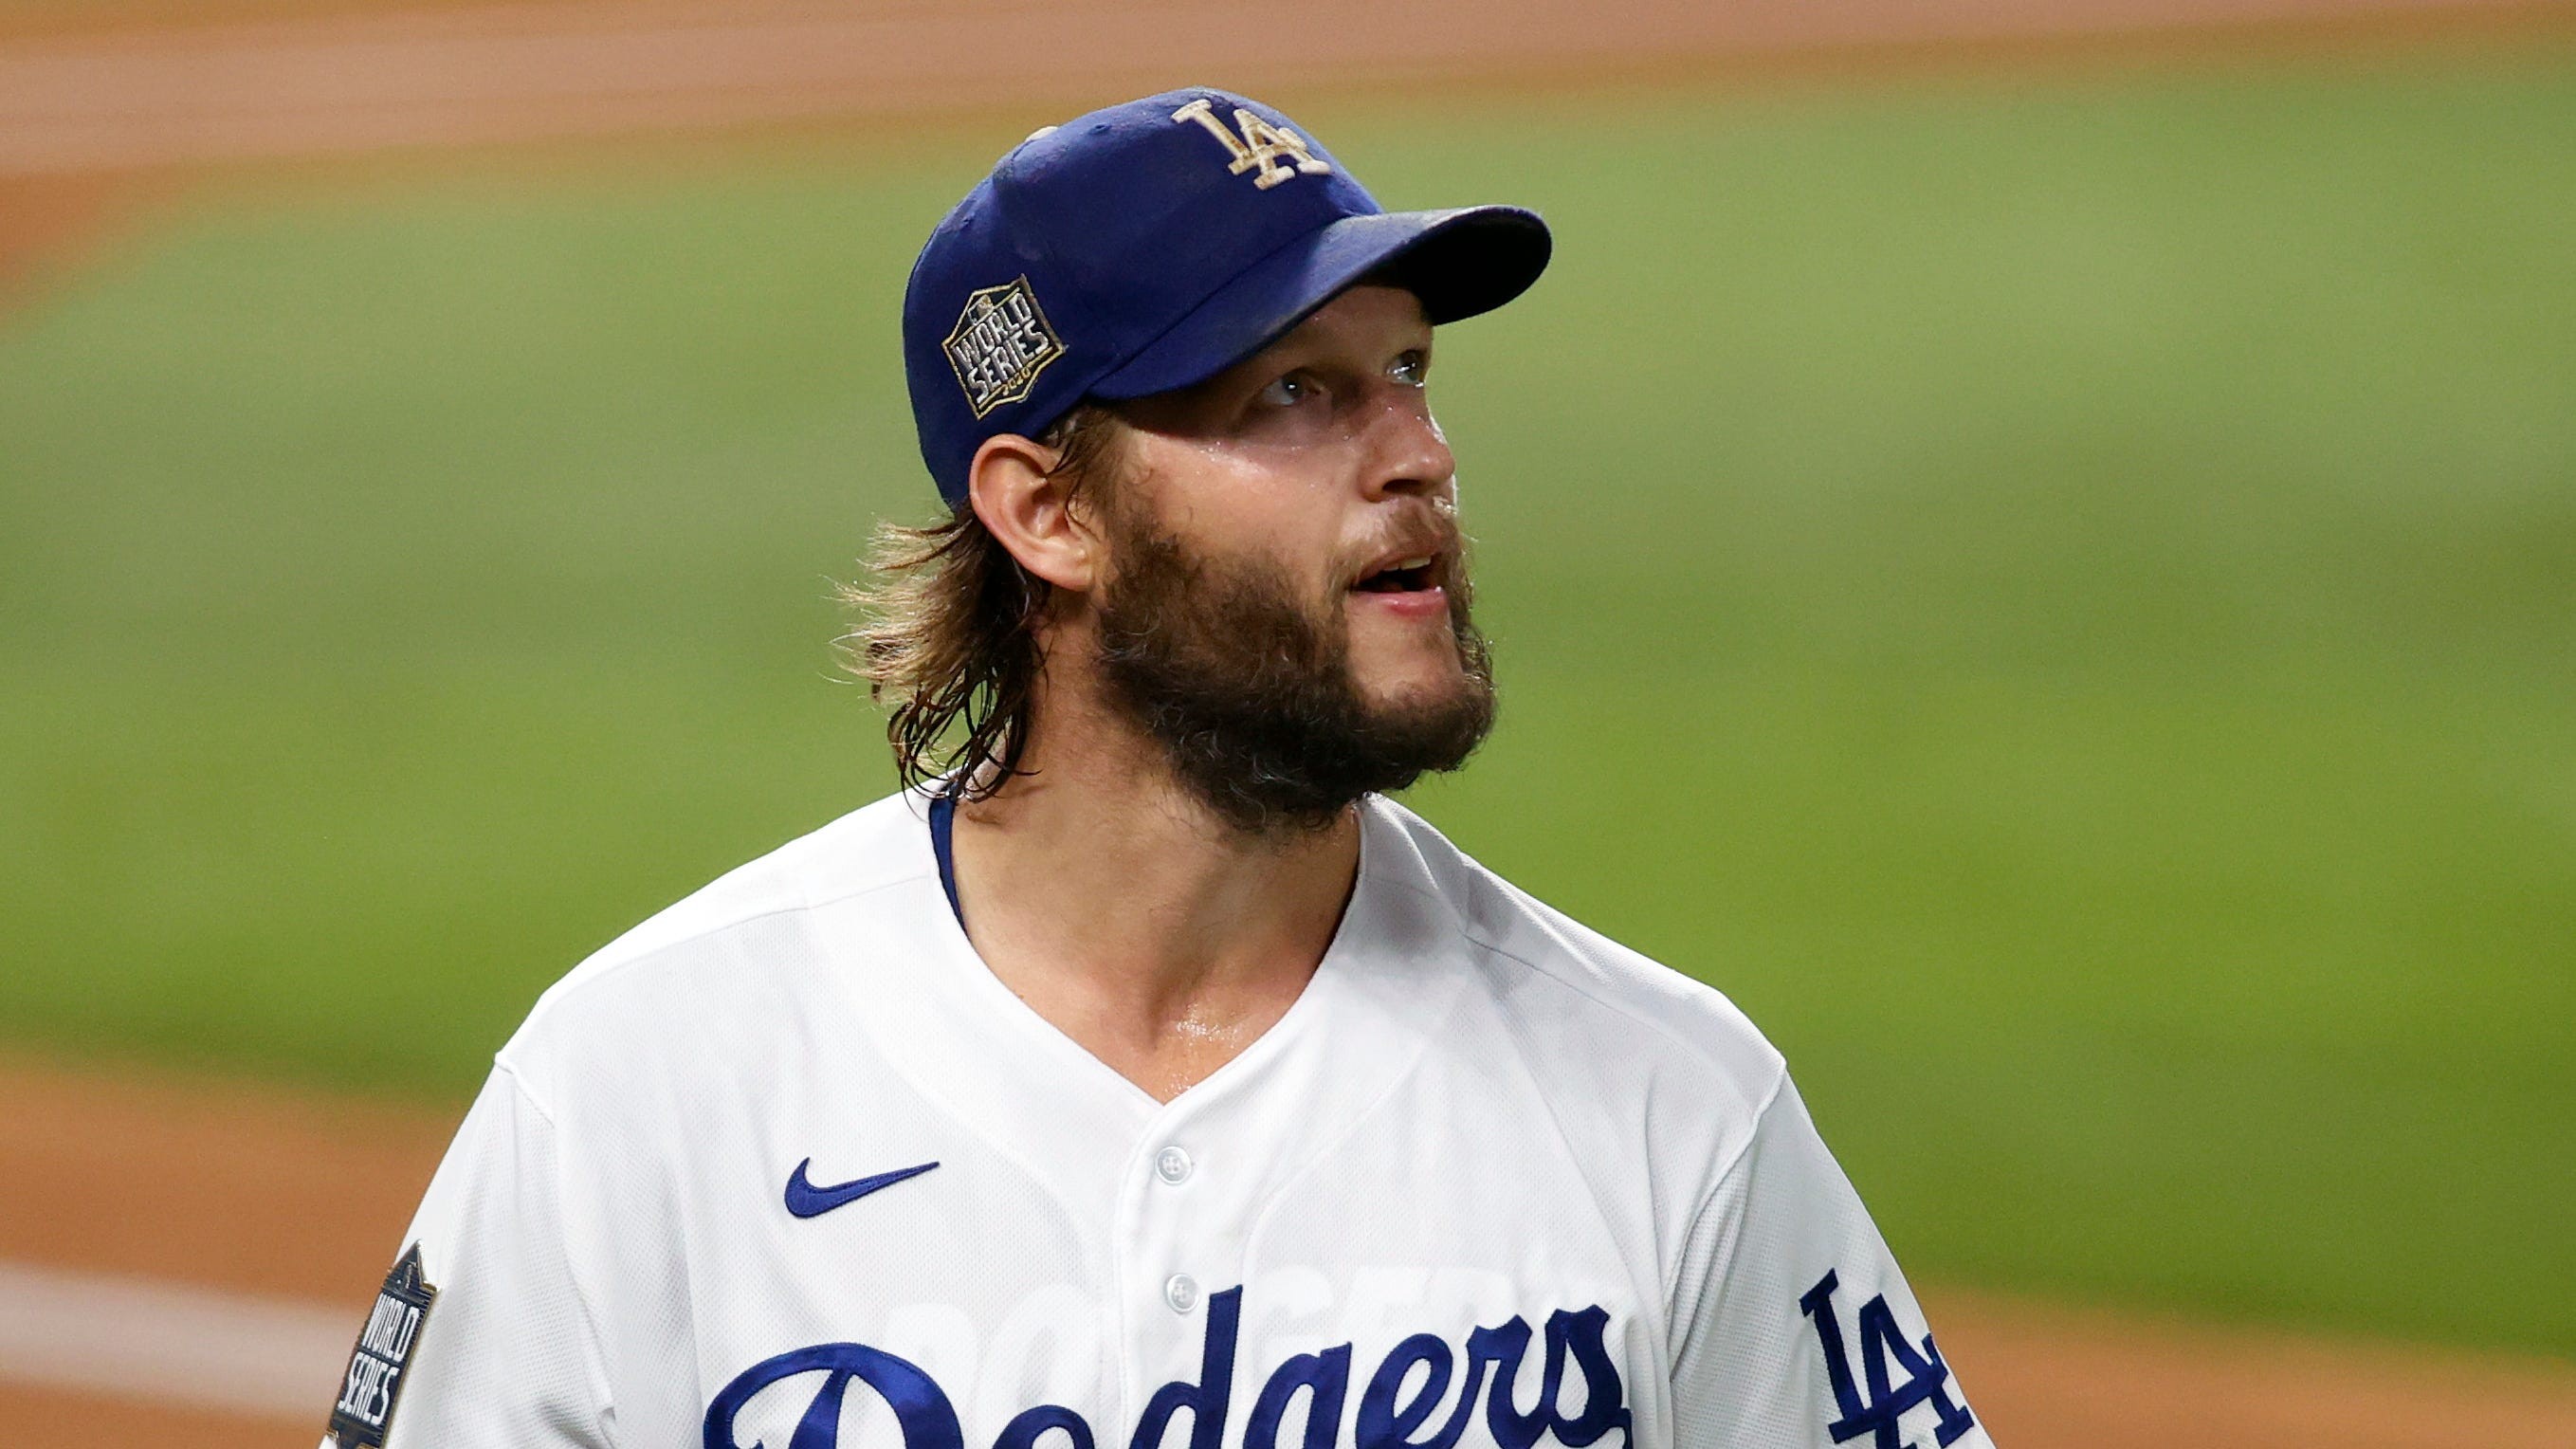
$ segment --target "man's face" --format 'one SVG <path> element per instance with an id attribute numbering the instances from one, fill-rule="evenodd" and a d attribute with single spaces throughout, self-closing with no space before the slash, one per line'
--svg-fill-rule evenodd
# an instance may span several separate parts
<path id="1" fill-rule="evenodd" d="M 1455 768 L 1489 728 L 1494 704 L 1484 643 L 1469 624 L 1467 579 L 1455 513 L 1454 461 L 1426 403 L 1431 332 L 1411 292 L 1366 285 L 1341 294 L 1281 341 L 1203 385 L 1128 405 L 1118 477 L 1099 502 L 1110 572 L 1095 601 L 1108 695 L 1167 745 L 1188 781 L 1237 824 L 1265 831 L 1287 823 L 1323 825 L 1360 794 L 1408 785 L 1421 771 Z"/>

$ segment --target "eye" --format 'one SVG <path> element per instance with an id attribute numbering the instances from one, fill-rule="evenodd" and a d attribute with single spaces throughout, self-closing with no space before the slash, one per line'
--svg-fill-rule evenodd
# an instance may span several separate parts
<path id="1" fill-rule="evenodd" d="M 1419 388 L 1426 384 L 1429 359 L 1427 352 L 1419 349 L 1412 349 L 1401 353 L 1389 367 L 1389 375 L 1405 385 Z"/>
<path id="2" fill-rule="evenodd" d="M 1267 406 L 1283 408 L 1292 407 L 1320 395 L 1321 390 L 1313 378 L 1301 370 L 1284 375 L 1265 386 L 1257 396 L 1259 402 Z"/>

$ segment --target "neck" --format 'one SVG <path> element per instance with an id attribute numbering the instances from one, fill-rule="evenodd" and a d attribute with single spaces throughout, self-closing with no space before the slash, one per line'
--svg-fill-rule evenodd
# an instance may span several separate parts
<path id="1" fill-rule="evenodd" d="M 1041 705 L 1023 770 L 992 798 L 957 810 L 954 843 L 959 900 L 970 940 L 993 973 L 1045 1019 L 1158 1100 L 1168 1101 L 1224 1064 L 1274 1024 L 1303 991 L 1331 941 L 1354 883 L 1359 843 L 1355 810 L 1325 828 L 1281 837 L 1251 836 L 1227 826 L 1172 776 L 1157 744 L 1096 705 L 1058 696 Z"/>

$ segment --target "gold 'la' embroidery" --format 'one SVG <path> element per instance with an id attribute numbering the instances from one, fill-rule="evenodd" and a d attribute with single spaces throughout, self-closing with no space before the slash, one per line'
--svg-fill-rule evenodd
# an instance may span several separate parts
<path id="1" fill-rule="evenodd" d="M 1227 128 L 1214 114 L 1212 101 L 1203 97 L 1174 111 L 1173 122 L 1196 122 L 1225 147 L 1231 157 L 1230 174 L 1239 175 L 1256 171 L 1255 186 L 1265 191 L 1300 174 L 1329 174 L 1332 167 L 1310 154 L 1309 143 L 1292 130 L 1274 124 L 1246 108 L 1235 108 L 1233 117 L 1240 134 Z M 1280 163 L 1293 160 L 1293 168 Z"/>

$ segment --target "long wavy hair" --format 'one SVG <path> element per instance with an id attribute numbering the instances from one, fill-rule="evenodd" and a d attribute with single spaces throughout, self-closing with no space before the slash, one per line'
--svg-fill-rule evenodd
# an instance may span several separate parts
<path id="1" fill-rule="evenodd" d="M 901 783 L 912 789 L 947 776 L 946 793 L 970 801 L 988 797 L 1017 775 L 1030 739 L 1036 686 L 1046 663 L 1038 629 L 1050 603 L 1052 586 L 1027 571 L 996 539 L 968 505 L 961 502 L 947 518 L 925 527 L 880 523 L 867 562 L 870 578 L 839 589 L 840 601 L 859 612 L 859 623 L 842 641 L 846 668 L 867 684 L 871 699 L 889 707 L 887 732 Z M 1104 406 L 1081 404 L 1036 439 L 1059 454 L 1049 477 L 1065 480 L 1072 498 L 1100 485 L 1120 423 Z"/>

